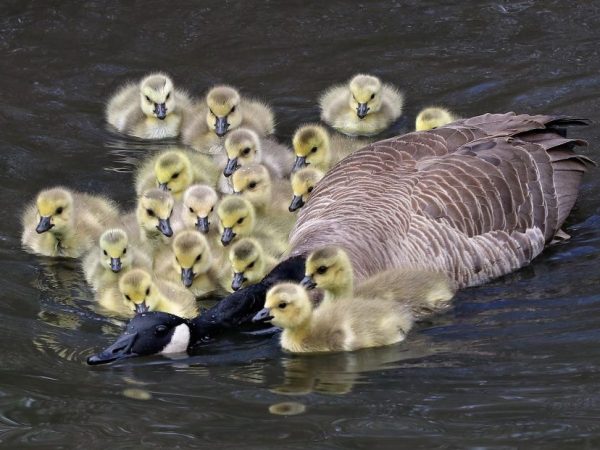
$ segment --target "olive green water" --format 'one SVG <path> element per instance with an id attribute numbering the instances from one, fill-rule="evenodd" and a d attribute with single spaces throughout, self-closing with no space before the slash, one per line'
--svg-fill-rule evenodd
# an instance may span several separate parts
<path id="1" fill-rule="evenodd" d="M 110 133 L 103 122 L 103 102 L 121 83 L 155 69 L 167 70 L 180 85 L 199 95 L 213 83 L 227 82 L 271 102 L 277 113 L 279 138 L 287 141 L 297 124 L 318 119 L 317 96 L 323 89 L 360 71 L 372 72 L 401 87 L 407 95 L 406 112 L 395 131 L 408 131 L 419 108 L 441 103 L 466 116 L 489 112 L 567 113 L 599 121 L 600 59 L 598 52 L 600 5 L 591 1 L 466 2 L 186 2 L 168 10 L 165 2 L 133 2 L 124 4 L 4 1 L 0 7 L 1 167 L 0 273 L 0 442 L 11 448 L 28 445 L 49 448 L 161 447 L 250 448 L 594 448 L 600 446 L 600 214 L 600 186 L 597 169 L 587 175 L 578 204 L 567 224 L 572 240 L 548 249 L 530 266 L 491 284 L 459 293 L 454 309 L 420 326 L 402 345 L 341 355 L 296 358 L 282 353 L 273 338 L 232 336 L 207 346 L 201 354 L 187 359 L 143 358 L 105 367 L 86 367 L 85 357 L 110 343 L 122 326 L 93 312 L 90 294 L 75 263 L 33 257 L 20 250 L 20 208 L 42 187 L 58 184 L 109 195 L 127 207 L 132 205 L 130 164 L 154 146 Z M 586 154 L 600 161 L 600 129 L 594 125 L 571 132 L 590 141 Z M 293 401 L 290 417 L 272 413 L 271 405 Z"/>

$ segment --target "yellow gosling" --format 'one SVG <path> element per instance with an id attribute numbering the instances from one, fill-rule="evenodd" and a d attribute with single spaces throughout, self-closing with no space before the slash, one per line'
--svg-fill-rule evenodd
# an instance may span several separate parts
<path id="1" fill-rule="evenodd" d="M 293 173 L 290 181 L 292 189 L 293 196 L 288 208 L 290 212 L 296 211 L 304 206 L 308 200 L 317 183 L 323 178 L 324 174 L 323 172 L 315 168 L 309 167 L 305 167 Z"/>
<path id="2" fill-rule="evenodd" d="M 233 192 L 250 201 L 255 208 L 258 214 L 274 214 L 286 212 L 285 216 L 290 217 L 287 213 L 287 202 L 290 197 L 291 192 L 289 183 L 279 179 L 274 181 L 265 166 L 261 164 L 253 164 L 242 167 L 233 173 L 232 181 Z"/>
<path id="3" fill-rule="evenodd" d="M 424 131 L 443 126 L 459 119 L 447 109 L 440 107 L 427 107 L 419 112 L 416 118 L 415 125 L 416 131 Z"/>
<path id="4" fill-rule="evenodd" d="M 231 288 L 235 291 L 244 286 L 255 284 L 262 280 L 266 275 L 276 264 L 276 259 L 266 254 L 260 242 L 252 238 L 243 238 L 233 244 L 228 254 L 233 273 L 233 278 Z"/>

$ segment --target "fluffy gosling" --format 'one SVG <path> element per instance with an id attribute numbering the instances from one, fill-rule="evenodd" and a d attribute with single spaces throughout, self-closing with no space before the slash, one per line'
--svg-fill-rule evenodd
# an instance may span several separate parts
<path id="1" fill-rule="evenodd" d="M 296 211 L 304 206 L 308 200 L 317 183 L 323 178 L 324 174 L 323 172 L 315 168 L 309 167 L 305 167 L 293 173 L 290 181 L 292 189 L 293 196 L 288 208 L 290 212 Z"/>
<path id="2" fill-rule="evenodd" d="M 447 109 L 440 107 L 429 107 L 420 111 L 416 118 L 415 125 L 415 131 L 424 131 L 443 126 L 459 119 Z"/>
<path id="3" fill-rule="evenodd" d="M 233 279 L 230 287 L 235 291 L 246 285 L 254 284 L 263 279 L 266 275 L 276 264 L 276 259 L 266 254 L 260 242 L 252 238 L 243 238 L 232 245 L 228 255 L 231 265 L 233 273 Z"/>

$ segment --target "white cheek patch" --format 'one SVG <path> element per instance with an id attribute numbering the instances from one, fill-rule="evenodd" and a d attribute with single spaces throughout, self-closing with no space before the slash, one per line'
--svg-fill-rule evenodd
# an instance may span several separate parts
<path id="1" fill-rule="evenodd" d="M 170 341 L 163 349 L 159 354 L 181 353 L 186 351 L 190 340 L 190 331 L 189 327 L 185 324 L 181 324 L 175 328 Z"/>

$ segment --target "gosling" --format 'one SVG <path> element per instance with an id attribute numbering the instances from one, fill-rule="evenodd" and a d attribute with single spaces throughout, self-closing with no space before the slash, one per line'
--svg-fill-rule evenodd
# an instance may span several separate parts
<path id="1" fill-rule="evenodd" d="M 291 184 L 293 195 L 291 202 L 288 208 L 290 212 L 294 212 L 303 207 L 308 200 L 317 183 L 323 178 L 324 174 L 323 172 L 317 169 L 309 167 L 305 167 L 293 173 L 291 179 Z"/>
<path id="2" fill-rule="evenodd" d="M 415 126 L 416 131 L 424 131 L 440 127 L 455 121 L 459 119 L 455 115 L 445 108 L 439 107 L 429 107 L 422 110 L 416 117 Z"/>
<path id="3" fill-rule="evenodd" d="M 233 279 L 230 287 L 235 291 L 244 286 L 255 284 L 264 278 L 275 265 L 277 260 L 266 254 L 260 242 L 252 238 L 244 238 L 233 244 L 228 254 L 233 273 Z"/>
<path id="4" fill-rule="evenodd" d="M 250 201 L 259 215 L 277 215 L 278 213 L 285 212 L 285 217 L 292 221 L 292 226 L 294 221 L 287 213 L 287 202 L 291 195 L 290 184 L 280 179 L 272 179 L 266 167 L 261 164 L 252 164 L 242 167 L 233 174 L 232 179 L 233 192 Z"/>

